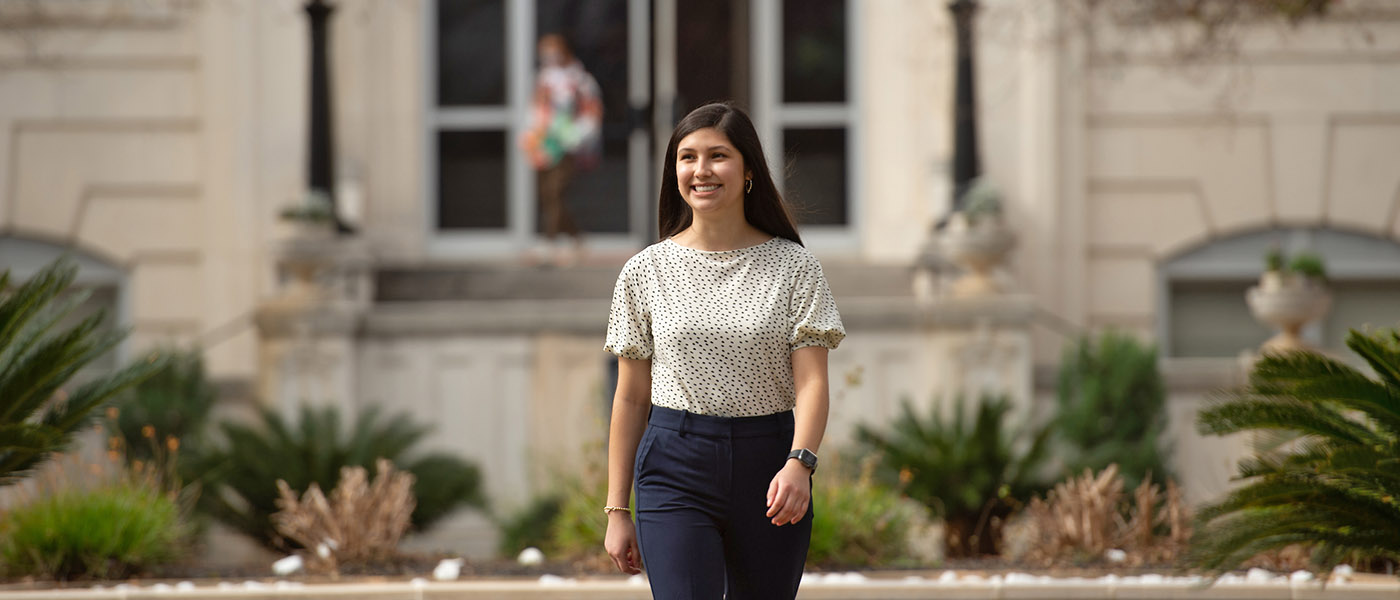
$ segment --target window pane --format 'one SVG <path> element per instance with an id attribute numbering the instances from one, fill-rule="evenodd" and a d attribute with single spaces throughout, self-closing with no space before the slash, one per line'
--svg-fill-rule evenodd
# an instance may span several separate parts
<path id="1" fill-rule="evenodd" d="M 747 0 L 720 0 L 685 4 L 676 26 L 676 70 L 677 96 L 675 118 L 679 119 L 692 110 L 708 102 L 731 99 L 741 106 L 749 106 L 749 5 Z"/>
<path id="2" fill-rule="evenodd" d="M 783 102 L 845 102 L 846 52 L 845 0 L 783 0 Z"/>
<path id="3" fill-rule="evenodd" d="M 506 137 L 503 131 L 445 131 L 438 134 L 439 182 L 438 197 L 438 228 L 443 229 L 480 228 L 506 228 Z"/>
<path id="4" fill-rule="evenodd" d="M 505 25 L 503 0 L 437 0 L 437 64 L 438 102 L 440 106 L 482 105 L 505 104 Z"/>
<path id="5" fill-rule="evenodd" d="M 627 0 L 538 0 L 536 29 L 540 35 L 559 34 L 565 38 L 571 51 L 599 84 L 603 107 L 602 134 L 603 157 L 599 164 L 589 169 L 575 169 L 564 192 L 564 204 L 573 221 L 584 232 L 625 233 L 628 227 L 627 167 L 629 126 L 627 98 L 628 86 Z M 536 232 L 544 232 L 545 226 L 542 211 L 536 210 Z"/>
<path id="6" fill-rule="evenodd" d="M 1332 289 L 1333 301 L 1324 325 L 1323 340 L 1326 347 L 1347 354 L 1345 342 L 1349 329 L 1354 328 L 1361 331 L 1400 326 L 1400 282 L 1390 281 L 1335 281 L 1328 284 Z"/>
<path id="7" fill-rule="evenodd" d="M 799 223 L 805 225 L 845 225 L 848 221 L 846 132 L 844 128 L 828 129 L 786 129 L 783 133 L 786 151 L 787 174 L 785 188 L 786 199 Z"/>
<path id="8" fill-rule="evenodd" d="M 117 329 L 118 314 L 117 309 L 118 290 L 116 285 L 97 285 L 93 286 L 75 286 L 74 291 L 66 292 L 61 296 L 67 299 L 80 288 L 91 294 L 70 313 L 60 320 L 55 330 L 64 331 L 75 326 L 100 311 L 106 311 L 102 323 L 97 329 L 98 335 L 106 335 Z M 71 385 L 80 385 L 118 367 L 118 351 L 112 348 L 84 367 L 74 376 Z"/>
<path id="9" fill-rule="evenodd" d="M 1170 289 L 1170 324 L 1171 354 L 1178 357 L 1237 357 L 1241 351 L 1255 348 L 1274 334 L 1272 330 L 1254 319 L 1245 301 L 1245 291 L 1258 281 L 1242 281 L 1233 282 L 1173 282 Z"/>

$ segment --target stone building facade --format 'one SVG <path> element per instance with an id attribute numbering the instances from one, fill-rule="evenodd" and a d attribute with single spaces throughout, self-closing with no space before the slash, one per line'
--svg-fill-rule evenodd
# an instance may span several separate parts
<path id="1" fill-rule="evenodd" d="M 1262 254 L 1271 244 L 1320 250 L 1333 273 L 1334 310 L 1305 333 L 1315 344 L 1336 351 L 1347 327 L 1395 325 L 1400 312 L 1400 6 L 1381 0 L 1336 1 L 1327 16 L 1291 26 L 1276 18 L 1249 23 L 1213 53 L 1187 60 L 1174 40 L 1191 22 L 1134 29 L 1093 20 L 1070 1 L 984 0 L 978 23 L 977 82 L 982 165 L 1004 195 L 1017 243 L 1002 274 L 1012 290 L 996 299 L 920 301 L 912 289 L 917 259 L 950 202 L 951 25 L 944 3 L 908 0 L 794 2 L 732 0 L 695 7 L 670 0 L 339 0 L 330 35 L 338 200 L 358 229 L 352 240 L 301 247 L 335 284 L 315 301 L 287 302 L 295 237 L 276 214 L 303 195 L 306 159 L 307 29 L 301 1 L 289 0 L 56 0 L 0 5 L 0 265 L 24 275 L 64 250 L 79 253 L 87 282 L 133 332 L 127 351 L 167 339 L 203 344 L 212 373 L 237 403 L 386 405 L 436 425 L 430 444 L 481 462 L 491 499 L 505 511 L 546 489 L 558 471 L 576 469 L 603 437 L 614 369 L 601 347 L 611 285 L 624 259 L 654 239 L 656 151 L 680 112 L 710 98 L 731 97 L 750 108 L 790 197 L 803 205 L 803 238 L 825 266 L 850 335 L 831 356 L 833 415 L 830 444 L 840 446 L 855 422 L 888 420 L 904 397 L 924 405 L 957 392 L 1004 391 L 1032 416 L 1051 406 L 1054 373 L 1063 343 L 1076 332 L 1116 326 L 1160 344 L 1168 383 L 1174 462 L 1193 500 L 1222 491 L 1243 441 L 1197 438 L 1191 422 L 1204 397 L 1241 379 L 1241 359 L 1269 334 L 1250 319 L 1242 295 L 1262 269 Z M 604 164 L 578 180 L 573 197 L 591 252 L 576 268 L 524 267 L 520 255 L 537 243 L 533 175 L 514 145 L 528 113 L 535 38 L 548 30 L 565 30 L 602 85 L 606 103 Z M 433 541 L 473 552 L 490 551 L 490 524 L 478 515 L 463 515 Z"/>

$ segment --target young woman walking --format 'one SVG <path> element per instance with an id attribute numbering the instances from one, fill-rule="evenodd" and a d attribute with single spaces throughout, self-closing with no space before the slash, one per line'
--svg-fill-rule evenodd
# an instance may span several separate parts
<path id="1" fill-rule="evenodd" d="M 744 112 L 728 104 L 708 104 L 690 113 L 676 126 L 665 153 L 658 210 L 660 239 L 627 260 L 616 282 L 604 349 L 619 357 L 619 374 L 610 421 L 606 550 L 621 571 L 636 574 L 645 566 L 655 599 L 770 600 L 795 598 L 812 533 L 811 481 L 828 416 L 827 354 L 846 334 L 818 260 L 804 246 L 774 184 L 753 124 Z M 635 484 L 636 506 L 628 505 Z"/>

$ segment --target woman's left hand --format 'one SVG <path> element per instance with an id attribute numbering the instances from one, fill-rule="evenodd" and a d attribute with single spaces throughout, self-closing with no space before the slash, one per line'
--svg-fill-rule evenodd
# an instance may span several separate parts
<path id="1" fill-rule="evenodd" d="M 766 515 L 771 518 L 774 525 L 794 524 L 800 521 L 805 515 L 809 506 L 811 497 L 811 471 L 796 460 L 788 460 L 785 465 L 772 480 L 767 495 L 768 510 Z"/>

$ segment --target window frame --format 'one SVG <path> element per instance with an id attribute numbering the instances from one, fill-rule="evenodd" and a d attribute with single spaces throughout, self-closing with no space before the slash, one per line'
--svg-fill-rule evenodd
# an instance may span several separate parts
<path id="1" fill-rule="evenodd" d="M 529 122 L 535 74 L 536 8 L 535 0 L 505 1 L 506 104 L 463 107 L 443 107 L 438 105 L 437 13 L 439 0 L 425 0 L 422 18 L 421 74 L 422 115 L 420 148 L 423 154 L 420 176 L 424 217 L 422 223 L 427 255 L 438 258 L 511 259 L 543 240 L 534 229 L 538 218 L 536 175 L 516 144 Z M 506 196 L 506 228 L 446 229 L 439 228 L 439 171 L 438 134 L 447 131 L 501 131 L 505 132 Z M 652 235 L 647 218 L 655 213 L 646 209 L 645 198 L 655 198 L 650 175 L 631 173 L 641 161 L 630 155 L 628 185 L 629 232 L 621 233 L 586 233 L 588 247 L 602 252 L 627 250 Z M 638 63 L 638 53 L 647 49 L 649 39 L 636 39 L 645 29 L 636 25 L 650 18 L 645 0 L 629 0 L 629 97 L 635 105 L 639 85 L 650 85 L 648 65 Z M 645 132 L 630 134 L 629 155 L 647 154 Z"/>
<path id="2" fill-rule="evenodd" d="M 423 158 L 420 169 L 425 254 L 437 258 L 510 259 L 535 244 L 536 184 L 533 170 L 515 146 L 528 122 L 533 83 L 536 6 L 535 0 L 505 1 L 506 100 L 502 105 L 447 107 L 438 106 L 437 0 L 425 0 L 422 11 L 420 148 Z M 753 119 L 766 149 L 779 191 L 786 186 L 781 172 L 786 164 L 784 128 L 842 128 L 846 136 L 846 223 L 842 225 L 805 225 L 801 229 L 805 242 L 814 249 L 846 253 L 858 253 L 863 216 L 864 166 L 859 159 L 864 136 L 860 125 L 861 93 L 856 82 L 864 44 L 860 2 L 845 0 L 846 54 L 845 103 L 781 103 L 782 35 L 781 2 L 750 1 Z M 446 230 L 439 228 L 439 173 L 438 134 L 448 131 L 504 131 L 506 138 L 506 227 Z M 588 233 L 588 246 L 603 251 L 630 249 L 654 236 L 655 174 L 628 172 L 630 231 L 626 233 Z M 645 0 L 629 0 L 629 35 L 633 38 L 650 27 L 650 36 L 659 36 L 656 30 L 665 26 L 667 0 L 659 0 L 655 23 Z M 656 166 L 657 156 L 635 157 L 648 136 L 634 132 L 630 145 L 629 172 L 642 163 Z M 649 77 L 629 81 L 628 96 L 635 102 L 647 86 L 663 85 L 667 74 L 657 71 L 655 80 Z M 629 64 L 629 77 L 646 73 L 651 61 L 661 70 L 665 50 L 657 39 L 658 54 L 645 56 L 649 65 Z M 648 49 L 647 40 L 629 39 L 629 60 L 638 63 L 637 51 Z"/>
<path id="3" fill-rule="evenodd" d="M 812 103 L 808 102 L 789 103 L 782 100 L 783 47 L 782 2 L 752 1 L 754 79 L 751 84 L 754 97 L 755 126 L 767 146 L 768 160 L 779 190 L 785 191 L 786 142 L 784 129 L 846 129 L 846 223 L 841 225 L 803 225 L 800 230 L 805 241 L 812 249 L 854 253 L 860 249 L 860 233 L 863 223 L 863 204 L 860 192 L 864 186 L 864 166 L 857 158 L 862 156 L 863 134 L 857 115 L 861 114 L 862 96 L 856 75 L 860 70 L 864 42 L 860 1 L 844 0 L 846 37 L 845 102 Z"/>

